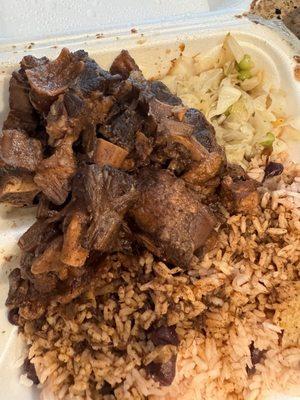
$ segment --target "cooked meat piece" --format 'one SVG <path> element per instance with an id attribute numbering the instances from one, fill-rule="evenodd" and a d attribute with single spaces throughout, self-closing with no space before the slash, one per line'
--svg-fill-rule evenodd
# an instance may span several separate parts
<path id="1" fill-rule="evenodd" d="M 216 201 L 216 193 L 218 192 L 220 184 L 221 184 L 221 178 L 218 176 L 215 177 L 208 180 L 204 183 L 195 185 L 196 184 L 190 184 L 187 182 L 188 186 L 189 185 L 200 194 L 202 199 L 205 204 L 210 205 L 211 205 L 211 203 Z"/>
<path id="2" fill-rule="evenodd" d="M 223 164 L 223 158 L 221 154 L 216 152 L 208 153 L 208 156 L 202 161 L 198 163 L 194 163 L 191 167 L 182 177 L 185 181 L 193 185 L 200 185 L 204 183 L 217 176 L 220 172 L 220 170 Z"/>
<path id="3" fill-rule="evenodd" d="M 10 170 L 2 169 L 0 172 L 0 202 L 7 203 L 16 206 L 20 207 L 29 206 L 33 205 L 35 197 L 40 191 L 36 184 L 34 183 L 32 174 L 25 172 L 14 170 Z"/>
<path id="4" fill-rule="evenodd" d="M 42 161 L 38 167 L 34 180 L 37 185 L 52 202 L 59 205 L 64 203 L 71 188 L 70 186 L 71 180 L 76 171 L 76 160 L 73 152 L 72 145 L 73 141 L 72 137 L 67 137 L 59 145 L 52 156 Z"/>
<path id="5" fill-rule="evenodd" d="M 151 154 L 153 150 L 153 144 L 150 138 L 146 137 L 140 130 L 136 134 L 135 146 L 136 156 L 140 165 L 145 165 L 148 161 L 149 163 L 149 157 Z"/>
<path id="6" fill-rule="evenodd" d="M 21 249 L 26 252 L 34 252 L 38 246 L 40 246 L 43 242 L 47 243 L 53 239 L 58 234 L 58 230 L 55 222 L 51 222 L 48 220 L 37 220 L 20 238 L 18 244 Z"/>
<path id="7" fill-rule="evenodd" d="M 149 237 L 151 242 L 160 250 L 160 255 L 166 260 L 180 266 L 188 266 L 195 251 L 200 247 L 204 245 L 206 240 L 212 231 L 216 221 L 208 208 L 201 203 L 199 194 L 188 188 L 186 186 L 183 180 L 177 178 L 171 173 L 165 170 L 153 170 L 145 169 L 139 174 L 138 181 L 138 189 L 140 192 L 140 196 L 132 211 L 132 214 L 137 225 L 144 234 Z"/>
<path id="8" fill-rule="evenodd" d="M 62 304 L 68 304 L 74 299 L 87 290 L 94 290 L 97 285 L 98 280 L 102 275 L 105 271 L 103 267 L 106 260 L 103 256 L 99 257 L 99 255 L 96 259 L 95 266 L 90 264 L 86 267 L 80 268 L 73 268 L 72 271 L 77 271 L 81 274 L 77 276 L 69 276 L 66 280 L 58 282 L 57 289 L 53 296 L 54 301 L 57 301 Z"/>
<path id="9" fill-rule="evenodd" d="M 38 111 L 47 115 L 51 105 L 57 98 L 60 94 L 64 93 L 71 84 L 81 72 L 83 70 L 84 66 L 83 62 L 77 59 L 68 49 L 64 48 L 56 60 L 47 62 L 40 63 L 36 66 L 30 69 L 26 69 L 26 73 L 30 87 L 31 87 L 30 96 L 31 102 Z"/>
<path id="10" fill-rule="evenodd" d="M 151 97 L 150 98 L 146 97 L 146 98 L 148 105 L 149 110 L 148 113 L 154 120 L 156 124 L 158 124 L 163 121 L 164 121 L 173 116 L 173 112 L 174 106 L 162 102 L 155 98 Z M 192 132 L 192 129 L 189 129 L 189 132 Z M 162 129 L 158 130 L 161 131 Z"/>
<path id="11" fill-rule="evenodd" d="M 38 203 L 36 215 L 37 219 L 42 219 L 51 218 L 53 217 L 58 216 L 59 210 L 61 208 L 55 205 L 49 200 L 48 201 L 47 197 L 42 193 L 38 195 Z"/>
<path id="12" fill-rule="evenodd" d="M 81 246 L 81 241 L 87 221 L 87 216 L 82 212 L 78 211 L 74 212 L 64 234 L 63 243 L 60 259 L 63 263 L 75 267 L 80 267 L 84 265 L 87 258 L 89 252 Z"/>
<path id="13" fill-rule="evenodd" d="M 93 158 L 95 163 L 101 166 L 108 165 L 116 168 L 120 168 L 128 154 L 128 151 L 119 146 L 113 144 L 103 139 L 96 139 L 96 146 L 94 152 L 94 156 Z"/>
<path id="14" fill-rule="evenodd" d="M 193 127 L 190 125 L 183 122 L 177 121 L 173 119 L 164 119 L 158 127 L 158 132 L 175 138 L 177 137 L 181 138 L 183 137 L 188 138 L 195 141 L 198 146 L 203 148 L 206 151 L 204 147 L 194 139 L 191 135 L 193 131 Z"/>
<path id="15" fill-rule="evenodd" d="M 120 54 L 116 57 L 112 64 L 110 68 L 110 73 L 113 74 L 117 74 L 121 75 L 124 79 L 127 79 L 132 71 L 139 71 L 139 67 L 138 66 L 127 50 L 122 50 Z"/>
<path id="16" fill-rule="evenodd" d="M 133 150 L 135 146 L 135 140 L 136 134 L 142 127 L 143 122 L 143 118 L 137 111 L 127 108 L 124 112 L 115 118 L 113 120 L 110 125 L 105 126 L 99 128 L 100 132 L 106 139 L 119 146 L 129 151 Z"/>
<path id="17" fill-rule="evenodd" d="M 87 124 L 87 126 L 82 130 L 81 137 L 81 151 L 91 159 L 92 159 L 96 142 L 96 128 L 95 126 L 91 124 Z"/>
<path id="18" fill-rule="evenodd" d="M 33 300 L 35 301 L 25 303 L 20 306 L 19 311 L 19 315 L 26 320 L 31 321 L 37 320 L 43 316 L 46 310 L 45 305 L 37 299 Z M 49 284 L 48 287 L 49 289 Z"/>
<path id="19" fill-rule="evenodd" d="M 154 362 L 150 363 L 147 367 L 146 369 L 152 378 L 163 386 L 170 386 L 172 383 L 175 377 L 176 371 L 176 362 L 177 358 L 174 354 L 169 360 L 164 363 Z"/>
<path id="20" fill-rule="evenodd" d="M 28 282 L 29 286 L 29 290 L 27 300 L 30 303 L 34 302 L 38 299 L 44 302 L 48 299 L 51 299 L 56 290 L 60 278 L 61 279 L 66 279 L 67 275 L 66 266 L 57 258 L 55 262 L 56 253 L 54 250 L 56 248 L 58 240 L 53 239 L 50 243 L 50 250 L 48 251 L 49 247 L 49 243 L 43 243 L 42 247 L 36 250 L 36 254 L 28 253 L 23 253 L 21 257 L 20 265 L 22 278 Z M 50 266 L 49 268 L 56 271 L 36 273 L 38 274 L 32 273 L 31 270 L 36 261 L 43 268 L 43 263 Z M 50 265 L 51 258 L 52 257 L 53 264 Z"/>
<path id="21" fill-rule="evenodd" d="M 22 278 L 20 269 L 16 268 L 10 273 L 9 278 L 9 291 L 7 299 L 6 304 L 9 308 L 13 308 L 20 307 L 18 312 L 20 317 L 27 319 L 35 319 L 40 317 L 45 311 L 45 307 L 38 301 L 37 293 L 28 280 Z"/>
<path id="22" fill-rule="evenodd" d="M 58 269 L 60 270 L 54 273 L 52 272 L 47 272 L 36 275 L 32 281 L 33 286 L 38 293 L 39 295 L 43 295 L 46 300 L 46 296 L 51 297 L 55 291 L 58 283 L 58 278 L 62 279 L 64 278 L 61 278 L 66 276 L 66 271 L 63 271 L 63 268 L 67 268 L 62 266 Z M 62 270 L 62 275 L 61 273 Z M 37 318 L 32 318 L 35 319 Z"/>
<path id="23" fill-rule="evenodd" d="M 229 175 L 233 180 L 234 181 L 244 180 L 249 179 L 245 171 L 240 165 L 227 163 L 225 170 L 226 175 Z"/>
<path id="24" fill-rule="evenodd" d="M 20 63 L 21 68 L 24 70 L 31 69 L 44 65 L 48 64 L 50 62 L 48 58 L 44 56 L 45 57 L 37 58 L 33 56 L 29 55 L 28 56 L 24 56 Z"/>
<path id="25" fill-rule="evenodd" d="M 63 240 L 61 236 L 59 236 L 51 241 L 44 252 L 34 260 L 32 264 L 31 269 L 32 274 L 41 274 L 52 271 L 56 271 L 60 268 L 59 261 L 61 253 Z"/>
<path id="26" fill-rule="evenodd" d="M 9 322 L 13 325 L 19 326 L 19 310 L 18 308 L 14 308 L 10 310 L 9 309 L 7 317 Z"/>
<path id="27" fill-rule="evenodd" d="M 84 98 L 74 94 L 72 94 L 73 102 L 76 97 L 77 108 L 74 107 L 70 109 L 69 98 L 71 92 L 68 92 L 68 94 L 59 96 L 57 100 L 52 105 L 49 113 L 47 117 L 47 125 L 46 129 L 48 134 L 50 137 L 50 143 L 53 143 L 55 140 L 63 138 L 67 134 L 77 137 L 87 126 L 95 126 L 98 124 L 104 123 L 115 101 L 112 96 L 103 97 L 101 93 L 96 93 L 90 98 Z M 67 95 L 67 105 L 66 107 L 65 98 Z M 67 113 L 71 110 L 71 116 Z"/>
<path id="28" fill-rule="evenodd" d="M 26 280 L 22 279 L 21 274 L 21 272 L 19 268 L 15 268 L 9 275 L 9 292 L 5 304 L 10 308 L 14 308 L 19 305 L 26 300 L 29 288 L 28 283 Z"/>
<path id="29" fill-rule="evenodd" d="M 114 76 L 100 67 L 95 61 L 88 56 L 88 53 L 82 50 L 80 50 L 73 53 L 74 57 L 84 62 L 84 67 L 82 71 L 72 86 L 72 89 L 86 96 L 91 94 L 95 91 L 105 92 L 110 90 L 116 84 L 121 81 L 121 76 Z"/>
<path id="30" fill-rule="evenodd" d="M 225 207 L 230 211 L 234 213 L 243 212 L 248 213 L 255 212 L 259 204 L 259 194 L 257 190 L 258 184 L 255 180 L 250 179 L 243 181 L 234 181 L 230 176 L 226 176 L 222 181 L 221 188 L 221 199 Z"/>
<path id="31" fill-rule="evenodd" d="M 123 218 L 128 209 L 132 205 L 136 198 L 137 194 L 134 188 L 134 182 L 133 178 L 124 172 L 120 171 L 108 166 L 101 167 L 96 164 L 85 167 L 81 175 L 85 200 L 91 219 L 83 246 L 88 249 L 92 248 L 96 250 L 104 252 L 109 251 L 114 248 L 116 242 L 122 225 Z"/>
<path id="32" fill-rule="evenodd" d="M 184 147 L 189 151 L 190 155 L 189 159 L 196 161 L 201 161 L 201 162 L 206 160 L 208 156 L 206 149 L 196 140 L 195 140 L 193 136 L 190 136 L 183 131 L 182 133 L 176 131 L 175 125 L 175 121 L 169 121 L 167 125 L 167 132 L 166 130 L 167 137 L 167 142 L 172 143 L 177 143 Z M 176 123 L 178 129 L 180 123 Z"/>
<path id="33" fill-rule="evenodd" d="M 25 74 L 23 70 L 18 71 L 20 72 L 13 72 L 12 76 L 10 80 L 9 89 L 9 101 L 10 111 L 6 120 L 3 125 L 3 129 L 12 129 L 23 130 L 29 133 L 34 133 L 37 127 L 38 121 L 38 117 L 29 99 L 29 85 Z"/>
<path id="34" fill-rule="evenodd" d="M 182 105 L 182 102 L 180 98 L 175 95 L 173 95 L 165 84 L 159 81 L 155 80 L 150 82 L 150 88 L 151 92 L 155 95 L 156 99 L 164 103 L 170 104 L 170 105 L 174 106 L 178 105 Z"/>
<path id="35" fill-rule="evenodd" d="M 67 115 L 71 118 L 78 117 L 81 111 L 84 106 L 84 101 L 74 92 L 70 90 L 64 95 L 63 100 Z"/>
<path id="36" fill-rule="evenodd" d="M 71 82 L 68 89 L 63 92 L 51 106 L 50 113 L 47 118 L 47 133 L 49 134 L 51 141 L 61 138 L 68 133 L 76 136 L 83 130 L 90 126 L 92 127 L 104 122 L 108 117 L 110 110 L 115 102 L 115 98 L 111 96 L 105 96 L 104 93 L 108 92 L 110 87 L 120 81 L 120 77 L 114 77 L 99 67 L 95 61 L 89 58 L 86 52 L 82 51 L 78 51 L 70 55 L 74 62 L 81 63 L 82 68 L 76 79 Z"/>
<path id="37" fill-rule="evenodd" d="M 177 334 L 175 326 L 164 326 L 164 325 L 157 328 L 154 328 L 151 332 L 150 336 L 151 340 L 155 346 L 166 345 L 170 344 L 176 346 L 178 346 L 180 342 Z"/>
<path id="38" fill-rule="evenodd" d="M 184 122 L 185 122 L 193 126 L 194 130 L 193 131 L 193 135 L 198 141 L 200 143 L 210 152 L 214 151 L 223 152 L 221 148 L 217 143 L 213 126 L 208 122 L 204 115 L 198 110 L 191 108 L 186 111 L 184 118 Z"/>
<path id="39" fill-rule="evenodd" d="M 5 163 L 10 166 L 16 168 L 20 168 L 25 169 L 29 171 L 35 171 L 37 167 L 41 162 L 43 158 L 43 153 L 42 146 L 41 142 L 37 139 L 31 138 L 23 131 L 19 131 L 15 129 L 9 130 L 3 130 L 2 136 L 0 138 L 0 156 Z"/>

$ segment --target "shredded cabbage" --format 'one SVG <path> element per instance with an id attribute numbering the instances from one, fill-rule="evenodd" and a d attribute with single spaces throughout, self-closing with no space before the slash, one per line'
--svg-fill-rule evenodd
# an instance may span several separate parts
<path id="1" fill-rule="evenodd" d="M 181 56 L 174 62 L 170 72 L 161 80 L 167 85 L 171 91 L 180 97 L 186 106 L 195 108 L 202 111 L 215 128 L 218 143 L 224 147 L 229 161 L 238 163 L 245 167 L 248 163 L 247 159 L 262 151 L 264 147 L 261 143 L 265 143 L 267 135 L 271 133 L 275 139 L 272 144 L 273 152 L 278 153 L 286 150 L 286 132 L 295 131 L 296 126 L 300 129 L 300 121 L 296 124 L 295 120 L 288 117 L 285 92 L 272 86 L 272 82 L 268 80 L 265 73 L 255 67 L 255 60 L 249 55 L 232 35 L 228 34 L 225 38 L 223 44 L 204 55 L 200 53 L 194 57 Z M 300 139 L 300 134 L 297 130 L 296 134 Z"/>

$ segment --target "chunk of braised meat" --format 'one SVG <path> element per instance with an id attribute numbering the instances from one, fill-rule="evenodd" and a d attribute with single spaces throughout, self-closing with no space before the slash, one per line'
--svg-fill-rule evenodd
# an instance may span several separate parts
<path id="1" fill-rule="evenodd" d="M 157 125 L 156 151 L 152 157 L 153 160 L 160 162 L 164 167 L 167 163 L 169 169 L 173 170 L 178 175 L 182 175 L 183 179 L 192 185 L 201 186 L 208 181 L 213 182 L 213 180 L 221 171 L 225 162 L 225 157 L 222 150 L 216 143 L 214 128 L 204 121 L 205 119 L 203 115 L 195 110 L 187 110 L 182 107 L 173 107 L 156 99 L 149 100 L 149 115 L 152 116 Z M 209 191 L 213 191 L 219 184 L 219 180 L 214 180 L 215 185 L 210 184 Z"/>
<path id="2" fill-rule="evenodd" d="M 217 151 L 215 152 L 223 153 L 221 147 L 217 144 L 214 127 L 208 122 L 203 113 L 198 110 L 190 108 L 185 113 L 183 121 L 193 126 L 193 135 L 198 141 L 200 143 L 210 152 Z"/>
<path id="3" fill-rule="evenodd" d="M 221 154 L 216 152 L 213 152 L 208 154 L 206 158 L 199 162 L 194 162 L 186 173 L 182 177 L 185 181 L 193 185 L 201 185 L 214 178 L 219 174 L 221 169 L 223 165 L 223 158 Z M 218 186 L 219 181 L 216 181 L 216 186 Z"/>
<path id="4" fill-rule="evenodd" d="M 55 150 L 54 154 L 48 158 L 43 160 L 38 167 L 34 180 L 39 188 L 47 197 L 50 200 L 55 204 L 59 205 L 64 203 L 71 188 L 71 180 L 76 171 L 76 159 L 72 147 L 73 141 L 72 137 L 67 137 L 61 142 Z"/>
<path id="5" fill-rule="evenodd" d="M 114 102 L 113 96 L 103 96 L 101 92 L 95 92 L 91 98 L 84 99 L 75 93 L 69 92 L 65 95 L 61 95 L 53 104 L 47 117 L 47 124 L 46 129 L 49 136 L 50 143 L 55 144 L 55 140 L 61 139 L 67 134 L 72 135 L 77 138 L 80 133 L 88 125 L 96 126 L 98 124 L 104 123 Z M 70 108 L 70 98 L 72 98 L 73 105 Z M 76 101 L 77 106 L 74 105 Z"/>
<path id="6" fill-rule="evenodd" d="M 143 132 L 139 131 L 136 133 L 135 144 L 135 152 L 136 160 L 138 163 L 138 165 L 144 165 L 149 164 L 150 160 L 150 156 L 153 150 L 153 141 L 152 139 L 147 137 Z"/>
<path id="7" fill-rule="evenodd" d="M 242 180 L 246 180 L 249 179 L 249 178 L 247 174 L 243 168 L 239 165 L 235 164 L 227 163 L 224 174 L 227 175 L 228 175 L 232 178 L 234 182 Z"/>
<path id="8" fill-rule="evenodd" d="M 121 81 L 121 76 L 114 76 L 100 67 L 95 61 L 88 56 L 88 53 L 82 50 L 80 50 L 73 53 L 74 57 L 84 62 L 84 66 L 82 71 L 74 83 L 72 84 L 71 89 L 78 93 L 82 93 L 85 97 L 91 94 L 95 91 L 99 91 L 105 93 Z"/>
<path id="9" fill-rule="evenodd" d="M 176 371 L 176 363 L 177 357 L 176 355 L 172 355 L 170 359 L 164 363 L 152 361 L 146 368 L 147 371 L 152 378 L 163 386 L 170 386 L 172 383 L 175 377 Z"/>
<path id="10" fill-rule="evenodd" d="M 56 272 L 43 272 L 36 274 L 32 273 L 32 266 L 36 261 L 38 262 L 43 261 L 47 262 L 47 257 L 49 260 L 49 253 L 55 256 L 55 255 L 52 249 L 52 244 L 50 244 L 50 249 L 45 255 L 44 253 L 48 250 L 49 244 L 43 245 L 35 251 L 35 254 L 29 253 L 23 253 L 21 257 L 20 263 L 20 267 L 22 279 L 26 280 L 28 282 L 29 288 L 27 299 L 26 298 L 28 307 L 27 311 L 32 315 L 35 313 L 40 313 L 43 306 L 34 308 L 34 303 L 37 299 L 43 301 L 50 293 L 54 291 L 56 287 L 58 282 L 61 269 L 59 260 L 58 258 L 57 263 Z M 33 303 L 32 306 L 29 304 Z"/>
<path id="11" fill-rule="evenodd" d="M 202 204 L 200 198 L 199 194 L 186 187 L 184 181 L 175 177 L 171 172 L 164 170 L 155 170 L 145 169 L 138 175 L 138 189 L 140 192 L 140 196 L 133 208 L 131 212 L 137 226 L 148 240 L 144 240 L 144 244 L 148 247 L 150 251 L 157 248 L 160 257 L 178 266 L 188 266 L 192 258 L 195 251 L 200 247 L 204 245 L 206 240 L 212 231 L 216 222 L 214 217 L 207 207 Z M 153 247 L 148 245 L 152 243 Z"/>
<path id="12" fill-rule="evenodd" d="M 83 248 L 81 244 L 86 228 L 87 220 L 87 216 L 84 212 L 80 211 L 75 211 L 71 216 L 68 225 L 65 230 L 63 239 L 63 243 L 60 256 L 60 260 L 65 264 L 69 265 L 73 267 L 80 267 L 84 265 L 89 253 L 87 249 Z"/>
<path id="13" fill-rule="evenodd" d="M 125 111 L 113 119 L 109 125 L 101 126 L 99 130 L 102 135 L 108 140 L 113 143 L 129 151 L 133 150 L 135 146 L 135 140 L 137 132 L 142 129 L 144 119 L 137 111 L 133 109 L 127 108 Z"/>
<path id="14" fill-rule="evenodd" d="M 0 202 L 7 203 L 17 207 L 32 206 L 36 197 L 40 190 L 34 182 L 32 173 L 27 172 L 18 170 L 2 168 L 0 171 Z"/>
<path id="15" fill-rule="evenodd" d="M 51 218 L 57 216 L 58 218 L 58 214 L 60 210 L 60 206 L 57 206 L 52 203 L 51 202 L 43 193 L 40 193 L 37 198 L 38 202 L 36 214 L 37 219 L 44 219 Z"/>
<path id="16" fill-rule="evenodd" d="M 94 162 L 100 166 L 109 165 L 116 168 L 121 168 L 123 163 L 125 159 L 128 155 L 128 151 L 123 148 L 103 139 L 96 139 L 96 142 L 93 157 Z"/>
<path id="17" fill-rule="evenodd" d="M 44 305 L 39 301 L 37 292 L 35 290 L 28 279 L 23 279 L 20 268 L 16 268 L 10 273 L 9 278 L 9 291 L 5 305 L 10 309 L 14 309 L 16 314 L 18 309 L 18 317 L 15 318 L 15 322 L 19 324 L 20 317 L 25 319 L 32 320 L 40 317 L 44 313 L 45 309 Z"/>
<path id="18" fill-rule="evenodd" d="M 105 274 L 105 264 L 111 262 L 111 260 L 105 256 L 97 254 L 91 255 L 87 264 L 85 268 L 73 268 L 72 271 L 79 273 L 70 275 L 64 280 L 58 282 L 56 291 L 53 294 L 52 299 L 62 304 L 67 304 L 77 297 L 81 294 L 88 290 L 96 291 L 96 288 L 103 285 L 102 275 Z"/>
<path id="19" fill-rule="evenodd" d="M 36 297 L 35 299 L 31 301 L 27 301 L 26 303 L 22 303 L 19 308 L 19 316 L 23 319 L 30 321 L 32 321 L 36 320 L 40 318 L 45 314 L 46 308 L 44 303 L 42 302 Z"/>
<path id="20" fill-rule="evenodd" d="M 13 308 L 9 310 L 8 313 L 7 317 L 9 322 L 13 325 L 19 326 L 19 309 L 17 308 Z"/>
<path id="21" fill-rule="evenodd" d="M 76 61 L 82 63 L 82 69 L 76 79 L 71 82 L 67 90 L 62 93 L 52 105 L 47 120 L 47 132 L 50 136 L 51 142 L 63 137 L 64 135 L 69 134 L 76 136 L 88 127 L 94 127 L 99 124 L 103 124 L 110 114 L 110 112 L 115 103 L 115 97 L 106 94 L 111 93 L 113 86 L 120 83 L 121 76 L 113 76 L 99 67 L 95 61 L 89 58 L 87 53 L 83 51 L 77 51 L 71 55 Z"/>
<path id="22" fill-rule="evenodd" d="M 155 80 L 149 83 L 151 92 L 153 93 L 157 100 L 161 101 L 161 102 L 169 104 L 173 106 L 180 105 L 182 105 L 182 102 L 180 98 L 175 95 L 173 95 L 165 84 L 159 81 Z"/>
<path id="23" fill-rule="evenodd" d="M 9 290 L 5 305 L 9 307 L 10 308 L 14 308 L 19 305 L 26 301 L 29 288 L 29 285 L 27 281 L 22 278 L 21 274 L 21 270 L 19 268 L 15 268 L 9 275 Z"/>
<path id="24" fill-rule="evenodd" d="M 62 251 L 63 237 L 59 236 L 50 241 L 50 242 L 45 250 L 33 260 L 31 267 L 32 274 L 36 275 L 59 270 L 61 267 L 60 262 L 61 249 Z"/>
<path id="25" fill-rule="evenodd" d="M 29 56 L 24 56 L 20 63 L 22 70 L 32 69 L 49 63 L 51 61 L 46 57 L 44 56 L 40 58 L 35 57 L 31 55 L 27 55 Z"/>
<path id="26" fill-rule="evenodd" d="M 138 66 L 127 50 L 122 50 L 120 54 L 116 57 L 112 64 L 110 68 L 110 73 L 113 74 L 118 74 L 122 76 L 122 78 L 127 79 L 132 71 L 139 71 L 139 67 Z"/>
<path id="27" fill-rule="evenodd" d="M 103 252 L 112 251 L 115 245 L 123 223 L 123 219 L 125 214 L 136 199 L 137 193 L 134 187 L 135 183 L 133 178 L 126 173 L 108 166 L 101 167 L 97 165 L 91 165 L 85 167 L 78 178 L 82 182 L 83 188 L 83 194 L 86 206 L 90 216 L 90 222 L 87 230 L 86 237 L 83 244 L 85 248 L 92 249 Z"/>
<path id="28" fill-rule="evenodd" d="M 44 241 L 47 243 L 58 234 L 58 228 L 56 223 L 49 220 L 43 220 L 39 220 L 34 223 L 20 238 L 18 244 L 21 249 L 26 252 L 30 252 L 34 253 L 37 247 L 41 245 Z"/>
<path id="29" fill-rule="evenodd" d="M 228 176 L 225 176 L 222 181 L 221 186 L 221 191 L 220 196 L 224 206 L 232 213 L 255 213 L 259 204 L 260 199 L 259 194 L 257 190 L 258 186 L 257 182 L 251 179 L 245 180 L 238 180 L 234 181 L 232 177 Z"/>
<path id="30" fill-rule="evenodd" d="M 30 171 L 35 171 L 37 167 L 41 162 L 43 158 L 43 154 L 42 143 L 37 139 L 32 138 L 28 136 L 28 134 L 23 131 L 17 130 L 15 129 L 5 130 L 4 129 L 0 138 L 0 156 L 3 161 L 8 165 L 14 168 L 21 168 Z"/>
<path id="31" fill-rule="evenodd" d="M 10 111 L 6 120 L 3 125 L 3 129 L 12 129 L 23 130 L 29 133 L 34 133 L 37 127 L 38 123 L 38 116 L 35 111 L 29 99 L 29 85 L 25 74 L 23 68 L 18 72 L 13 72 L 9 85 L 9 101 Z"/>
<path id="32" fill-rule="evenodd" d="M 26 70 L 26 73 L 30 87 L 30 99 L 36 110 L 47 115 L 50 109 L 51 104 L 55 101 L 60 94 L 64 93 L 75 79 L 80 74 L 83 69 L 84 65 L 82 61 L 77 59 L 68 49 L 64 48 L 56 60 L 52 61 L 46 61 Z"/>

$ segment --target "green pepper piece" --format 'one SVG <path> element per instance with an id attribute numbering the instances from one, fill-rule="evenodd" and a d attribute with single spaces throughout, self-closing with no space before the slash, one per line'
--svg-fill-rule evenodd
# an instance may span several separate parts
<path id="1" fill-rule="evenodd" d="M 274 134 L 272 132 L 268 132 L 266 135 L 266 137 L 264 141 L 260 143 L 263 147 L 267 148 L 272 146 L 274 142 L 275 138 Z"/>

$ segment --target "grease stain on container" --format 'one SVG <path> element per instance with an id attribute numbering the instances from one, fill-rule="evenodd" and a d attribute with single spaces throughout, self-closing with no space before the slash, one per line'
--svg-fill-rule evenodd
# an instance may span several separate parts
<path id="1" fill-rule="evenodd" d="M 297 56 L 294 56 L 294 59 L 296 63 L 296 65 L 294 69 L 294 76 L 297 81 L 300 81 L 300 57 L 299 55 L 295 55 Z"/>
<path id="2" fill-rule="evenodd" d="M 183 53 L 185 49 L 186 46 L 185 43 L 180 43 L 178 47 L 179 47 L 180 52 Z"/>

